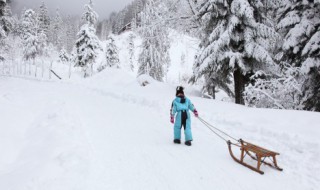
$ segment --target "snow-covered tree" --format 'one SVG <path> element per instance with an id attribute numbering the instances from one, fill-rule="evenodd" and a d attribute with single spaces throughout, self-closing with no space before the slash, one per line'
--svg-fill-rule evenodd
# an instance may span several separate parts
<path id="1" fill-rule="evenodd" d="M 78 34 L 77 35 L 78 38 L 76 42 L 76 47 L 77 51 L 76 58 L 76 66 L 84 68 L 83 69 L 84 73 L 84 77 L 86 77 L 93 74 L 93 64 L 94 64 L 98 54 L 98 51 L 102 49 L 101 48 L 100 42 L 96 35 L 95 34 L 95 29 L 86 24 L 81 27 L 81 28 Z M 92 69 L 89 72 L 88 68 Z"/>
<path id="2" fill-rule="evenodd" d="M 145 74 L 149 75 L 153 78 L 159 81 L 163 81 L 164 77 L 167 73 L 167 69 L 170 63 L 170 58 L 169 53 L 170 43 L 168 39 L 168 30 L 166 27 L 162 17 L 165 16 L 161 13 L 165 8 L 160 0 L 149 0 L 146 5 L 142 18 L 142 22 L 141 35 L 143 39 L 142 45 L 143 49 L 139 57 L 139 69 L 138 74 L 139 76 Z"/>
<path id="3" fill-rule="evenodd" d="M 50 42 L 54 45 L 60 50 L 63 46 L 63 42 L 61 37 L 62 37 L 64 29 L 63 28 L 63 20 L 59 12 L 59 8 L 58 10 L 57 8 L 55 17 L 52 19 L 51 26 Z"/>
<path id="4" fill-rule="evenodd" d="M 21 21 L 21 27 L 20 25 L 21 32 L 21 36 L 22 42 L 24 46 L 24 58 L 27 60 L 34 59 L 38 56 L 40 55 L 44 55 L 46 52 L 46 45 L 47 37 L 43 30 L 39 30 L 39 27 L 36 12 L 31 9 L 27 9 L 29 10 L 26 10 Z"/>
<path id="5" fill-rule="evenodd" d="M 59 61 L 64 64 L 68 64 L 69 66 L 69 79 L 71 76 L 71 69 L 72 63 L 73 59 L 72 61 L 72 56 L 68 54 L 68 53 L 65 48 L 62 48 L 60 52 L 59 53 Z"/>
<path id="6" fill-rule="evenodd" d="M 65 23 L 64 30 L 65 28 L 65 40 L 64 45 L 66 49 L 65 50 L 70 53 L 72 50 L 74 46 L 74 44 L 76 40 L 77 31 L 76 24 L 74 22 L 75 19 L 69 15 L 68 15 L 64 23 Z"/>
<path id="7" fill-rule="evenodd" d="M 198 19 L 201 23 L 202 29 L 202 33 L 201 37 L 202 41 L 200 46 L 201 50 L 194 67 L 194 81 L 204 76 L 207 84 L 210 84 L 210 81 L 218 81 L 215 85 L 224 84 L 224 86 L 218 86 L 227 92 L 231 91 L 226 84 L 230 83 L 233 76 L 234 90 L 236 103 L 240 104 L 244 104 L 243 94 L 245 87 L 249 80 L 249 76 L 260 70 L 267 72 L 270 67 L 274 67 L 275 65 L 271 52 L 279 36 L 274 29 L 263 22 L 263 13 L 258 11 L 265 3 L 261 0 L 232 0 L 228 1 L 222 0 L 212 0 L 210 1 L 203 1 L 198 8 L 196 14 Z M 268 5 L 273 7 L 273 4 Z"/>
<path id="8" fill-rule="evenodd" d="M 5 0 L 0 0 L 0 40 L 6 37 L 11 30 L 13 26 L 12 19 L 10 13 L 10 7 L 7 5 Z"/>
<path id="9" fill-rule="evenodd" d="M 279 11 L 279 21 L 277 25 L 277 29 L 284 35 L 284 38 L 282 48 L 283 51 L 278 54 L 277 57 L 281 58 L 281 61 L 290 63 L 294 66 L 301 66 L 306 59 L 313 53 L 320 48 L 317 44 L 319 41 L 319 36 L 320 20 L 319 3 L 315 0 L 305 1 L 307 0 L 285 0 L 284 3 Z"/>
<path id="10" fill-rule="evenodd" d="M 135 21 L 136 27 L 140 27 L 141 25 L 141 12 L 142 12 L 144 8 L 144 4 L 146 4 L 141 0 L 136 0 L 135 4 L 134 5 L 135 19 L 134 17 Z"/>
<path id="11" fill-rule="evenodd" d="M 304 109 L 307 110 L 315 111 L 320 112 L 320 69 L 320 65 L 316 66 L 318 67 L 311 67 L 308 73 L 308 77 L 304 83 L 303 87 L 304 103 Z M 318 63 L 319 65 L 319 60 Z"/>
<path id="12" fill-rule="evenodd" d="M 89 0 L 89 4 L 86 4 L 85 7 L 85 11 L 82 16 L 82 21 L 91 27 L 94 27 L 98 19 L 98 15 L 93 9 L 93 0 Z"/>
<path id="13" fill-rule="evenodd" d="M 303 75 L 299 67 L 293 67 L 287 64 L 280 74 L 276 76 L 267 74 L 262 71 L 256 73 L 250 78 L 252 82 L 246 87 L 245 93 L 245 99 L 247 104 L 252 107 L 284 109 L 302 109 L 302 96 L 301 87 L 303 83 L 300 76 Z"/>
<path id="14" fill-rule="evenodd" d="M 113 33 L 115 34 L 119 34 L 121 30 L 124 26 L 125 25 L 124 20 L 124 11 L 122 11 L 117 14 L 116 22 L 115 24 Z"/>
<path id="15" fill-rule="evenodd" d="M 23 49 L 24 57 L 26 60 L 35 59 L 38 53 L 38 41 L 37 30 L 38 32 L 37 23 L 37 16 L 35 12 L 31 9 L 27 9 L 29 10 L 26 10 L 23 16 L 21 23 L 21 37 L 23 41 Z"/>
<path id="16" fill-rule="evenodd" d="M 90 0 L 89 4 L 85 5 L 85 13 L 84 13 L 82 18 L 85 23 L 81 28 L 78 34 L 77 33 L 76 48 L 76 66 L 84 68 L 83 69 L 84 73 L 84 77 L 86 77 L 93 74 L 93 64 L 94 64 L 98 54 L 98 50 L 102 50 L 100 42 L 97 36 L 96 35 L 96 31 L 94 27 L 95 23 L 97 19 L 97 15 L 93 10 L 91 6 L 92 6 L 92 1 Z M 90 68 L 90 70 L 87 69 Z"/>
<path id="17" fill-rule="evenodd" d="M 107 20 L 103 20 L 103 21 L 99 23 L 99 32 L 97 32 L 97 33 L 99 37 L 102 41 L 106 40 L 109 35 L 110 31 L 109 21 Z"/>
<path id="18" fill-rule="evenodd" d="M 48 54 L 47 43 L 48 39 L 46 33 L 44 31 L 40 31 L 37 33 L 38 41 L 38 55 L 41 56 L 47 56 Z"/>
<path id="19" fill-rule="evenodd" d="M 21 33 L 20 31 L 23 47 L 23 55 L 25 60 L 29 61 L 29 74 L 31 74 L 31 70 L 30 66 L 31 64 L 29 60 L 32 60 L 34 65 L 35 63 L 35 59 L 39 56 L 45 55 L 46 53 L 46 47 L 47 37 L 43 30 L 39 30 L 37 15 L 32 9 L 27 9 L 29 10 L 26 10 L 22 18 L 21 23 L 21 27 L 20 25 Z M 36 65 L 36 70 L 37 70 L 37 66 Z M 34 72 L 37 74 L 37 71 Z"/>
<path id="20" fill-rule="evenodd" d="M 320 103 L 319 99 L 320 95 L 320 87 L 319 83 L 320 73 L 320 11 L 320 2 L 316 0 L 286 0 L 279 11 L 280 12 L 279 21 L 277 25 L 278 30 L 283 34 L 284 38 L 282 49 L 277 56 L 282 63 L 283 64 L 290 64 L 301 68 L 305 75 L 306 79 L 302 88 L 305 103 L 304 101 L 305 109 L 310 110 L 320 111 Z"/>
<path id="21" fill-rule="evenodd" d="M 129 41 L 129 48 L 128 46 L 129 51 L 130 67 L 133 72 L 134 68 L 134 60 L 135 46 L 134 41 L 135 37 L 134 34 L 131 33 L 129 36 L 128 43 Z"/>
<path id="22" fill-rule="evenodd" d="M 9 5 L 7 5 L 5 0 L 0 0 L 0 61 L 5 59 L 3 55 L 2 55 L 5 50 L 7 46 L 7 43 L 3 40 L 8 36 L 9 32 L 13 29 L 13 20 L 11 16 L 11 11 Z"/>
<path id="23" fill-rule="evenodd" d="M 49 35 L 50 19 L 47 6 L 46 5 L 43 1 L 40 6 L 38 16 L 38 20 L 39 30 L 42 31 L 43 31 L 43 33 L 47 36 Z"/>
<path id="24" fill-rule="evenodd" d="M 107 42 L 106 49 L 106 53 L 107 67 L 114 67 L 118 68 L 120 67 L 119 63 L 120 63 L 118 52 L 118 48 L 116 47 L 115 40 L 110 36 Z"/>
<path id="25" fill-rule="evenodd" d="M 66 63 L 70 61 L 70 56 L 64 48 L 62 48 L 59 54 L 59 59 L 62 63 Z"/>

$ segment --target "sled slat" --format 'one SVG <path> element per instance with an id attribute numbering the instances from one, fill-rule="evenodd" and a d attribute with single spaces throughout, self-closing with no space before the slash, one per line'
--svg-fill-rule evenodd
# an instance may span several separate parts
<path id="1" fill-rule="evenodd" d="M 241 146 L 237 145 L 235 146 L 239 146 L 241 151 L 240 159 L 236 158 L 233 153 L 232 150 L 231 145 L 235 145 L 228 141 L 229 151 L 230 154 L 233 159 L 237 162 L 251 169 L 252 170 L 257 172 L 261 174 L 264 174 L 264 172 L 260 170 L 262 163 L 272 167 L 280 171 L 284 170 L 283 169 L 279 167 L 278 168 L 276 157 L 277 155 L 281 155 L 279 153 L 275 152 L 247 142 L 240 139 Z M 256 167 L 251 166 L 244 162 L 244 159 L 245 155 L 248 155 L 253 159 L 257 161 L 257 163 Z M 271 163 L 264 161 L 266 157 L 271 157 L 273 162 Z"/>

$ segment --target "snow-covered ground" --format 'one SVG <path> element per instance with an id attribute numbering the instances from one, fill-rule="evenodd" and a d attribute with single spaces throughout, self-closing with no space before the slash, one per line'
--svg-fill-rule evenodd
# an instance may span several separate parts
<path id="1" fill-rule="evenodd" d="M 285 169 L 282 173 L 263 165 L 264 175 L 258 174 L 234 162 L 229 155 L 226 144 L 215 136 L 196 119 L 192 116 L 192 127 L 194 138 L 193 146 L 177 145 L 173 144 L 173 128 L 169 121 L 169 109 L 175 93 L 175 86 L 163 83 L 153 82 L 144 88 L 140 86 L 135 76 L 122 70 L 108 69 L 88 79 L 74 78 L 70 80 L 52 81 L 11 77 L 0 77 L 0 190 L 60 190 L 143 189 L 190 189 L 250 190 L 263 189 L 317 190 L 320 185 L 319 164 L 320 144 L 320 114 L 311 112 L 256 109 L 200 98 L 193 89 L 187 89 L 187 93 L 204 119 L 235 136 L 280 152 L 278 159 L 279 165 Z"/>

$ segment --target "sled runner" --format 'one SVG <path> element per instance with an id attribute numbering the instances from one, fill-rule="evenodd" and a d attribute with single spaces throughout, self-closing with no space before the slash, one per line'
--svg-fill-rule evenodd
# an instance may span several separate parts
<path id="1" fill-rule="evenodd" d="M 229 140 L 228 142 L 229 152 L 231 156 L 235 161 L 244 166 L 248 168 L 261 174 L 264 174 L 264 172 L 260 170 L 262 163 L 280 171 L 284 170 L 278 166 L 277 163 L 276 156 L 281 154 L 276 152 L 268 150 L 259 146 L 252 144 L 241 139 L 239 140 L 240 144 L 235 144 L 233 143 Z M 257 161 L 257 165 L 258 166 L 254 167 L 244 162 L 244 159 L 246 155 L 250 156 L 253 159 Z M 240 159 L 239 159 L 235 157 L 232 151 L 232 145 L 237 146 L 241 149 L 241 154 Z M 273 162 L 272 163 L 264 161 L 267 157 L 268 158 Z"/>
<path id="2" fill-rule="evenodd" d="M 271 151 L 243 140 L 242 139 L 238 140 L 225 132 L 217 128 L 210 124 L 206 121 L 199 117 L 197 118 L 206 126 L 216 135 L 228 144 L 229 152 L 231 156 L 235 161 L 244 166 L 247 167 L 252 170 L 261 174 L 264 174 L 264 172 L 260 170 L 261 165 L 264 164 L 269 166 L 280 171 L 284 170 L 278 166 L 277 163 L 276 156 L 281 154 L 273 151 Z M 247 154 L 249 156 L 253 159 L 257 161 L 257 166 L 255 167 L 248 164 L 244 162 L 244 159 Z M 241 154 L 239 159 L 234 155 L 232 150 L 232 146 L 236 146 L 240 148 Z M 233 139 L 233 142 L 230 140 L 226 140 L 228 139 L 223 136 L 229 137 L 229 139 Z M 271 163 L 264 160 L 268 159 L 267 158 L 271 160 Z M 233 143 L 234 142 L 239 142 L 237 143 Z"/>

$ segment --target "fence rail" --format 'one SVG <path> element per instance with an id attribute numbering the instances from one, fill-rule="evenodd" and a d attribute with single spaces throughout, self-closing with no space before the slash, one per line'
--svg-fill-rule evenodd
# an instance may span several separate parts
<path id="1" fill-rule="evenodd" d="M 12 61 L 8 60 L 10 61 L 0 61 L 0 75 L 5 76 L 15 76 L 31 78 L 48 79 L 50 80 L 54 78 L 52 78 L 52 74 L 54 75 L 56 79 L 62 80 L 62 78 L 53 68 L 53 63 L 55 62 L 50 62 L 50 64 L 46 64 L 44 61 L 36 62 L 38 63 L 31 61 L 22 61 L 20 62 L 16 61 Z"/>

